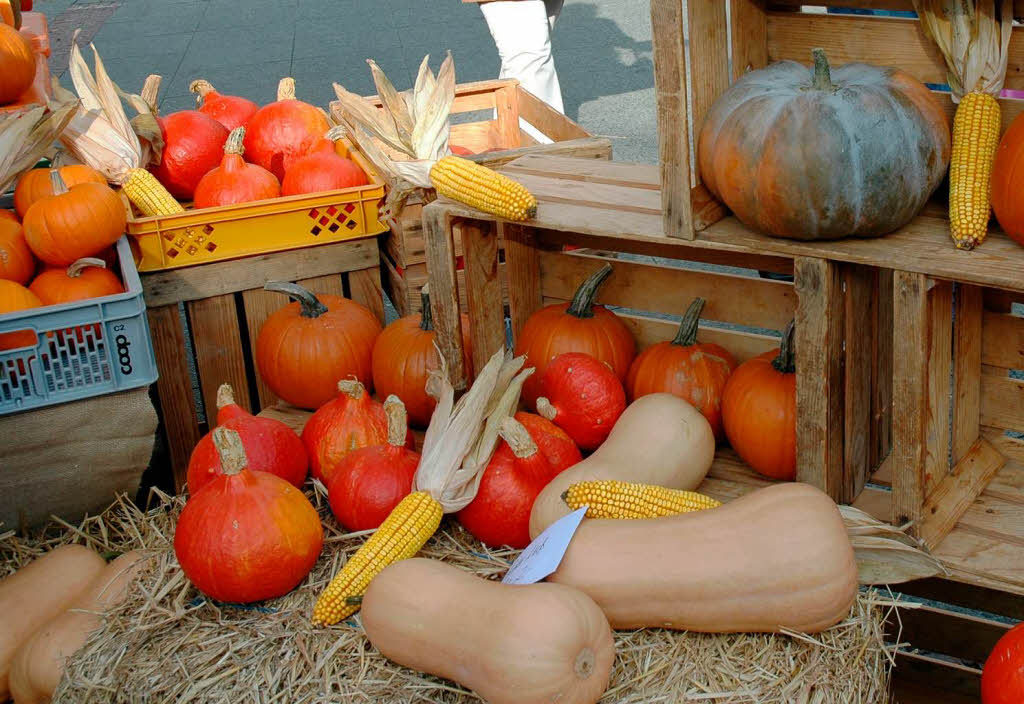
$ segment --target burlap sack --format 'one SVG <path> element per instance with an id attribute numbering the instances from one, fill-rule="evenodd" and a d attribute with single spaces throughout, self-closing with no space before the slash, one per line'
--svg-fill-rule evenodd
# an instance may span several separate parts
<path id="1" fill-rule="evenodd" d="M 87 513 L 97 512 L 107 506 L 119 491 L 134 497 L 152 454 L 158 420 L 146 387 L 8 416 L 0 417 L 0 531 L 43 524 L 52 513 L 75 524 Z"/>

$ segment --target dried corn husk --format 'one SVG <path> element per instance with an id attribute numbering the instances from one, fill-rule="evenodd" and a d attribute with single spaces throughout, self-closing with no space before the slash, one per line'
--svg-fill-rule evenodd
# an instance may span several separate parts
<path id="1" fill-rule="evenodd" d="M 41 158 L 54 156 L 56 140 L 74 115 L 78 107 L 77 98 L 51 104 L 50 109 L 40 105 L 29 105 L 22 110 L 0 114 L 0 194 L 6 192 L 24 171 L 31 169 Z"/>
<path id="2" fill-rule="evenodd" d="M 913 0 L 926 34 L 937 44 L 947 64 L 947 79 L 951 89 L 953 101 L 957 104 L 964 95 L 974 91 L 997 95 L 1002 91 L 1008 64 L 1008 49 L 1012 31 L 1012 0 Z"/>
<path id="3" fill-rule="evenodd" d="M 898 527 L 879 521 L 868 514 L 853 507 L 842 505 L 840 509 L 855 553 L 860 583 L 865 585 L 894 584 L 948 573 L 939 561 L 926 552 L 924 545 L 905 532 L 910 524 Z"/>

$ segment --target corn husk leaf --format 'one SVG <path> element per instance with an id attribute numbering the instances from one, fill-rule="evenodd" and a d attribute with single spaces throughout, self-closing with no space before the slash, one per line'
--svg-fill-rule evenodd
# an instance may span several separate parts
<path id="1" fill-rule="evenodd" d="M 882 584 L 893 584 L 948 573 L 941 563 L 927 552 L 923 544 L 906 532 L 910 524 L 898 527 L 879 521 L 870 515 L 851 506 L 841 505 L 840 510 L 854 549 L 860 583 L 865 585 Z"/>
<path id="2" fill-rule="evenodd" d="M 54 155 L 56 140 L 73 116 L 80 103 L 72 95 L 72 100 L 52 104 L 49 109 L 40 105 L 27 106 L 22 110 L 0 115 L 0 193 L 6 192 L 24 172 L 32 168 L 41 158 Z"/>
<path id="3" fill-rule="evenodd" d="M 437 160 L 447 152 L 447 144 L 450 131 L 449 118 L 455 95 L 455 74 L 454 63 L 450 51 L 443 62 L 424 110 L 418 113 L 418 118 L 411 137 L 416 151 L 412 156 L 418 159 Z"/>
<path id="4" fill-rule="evenodd" d="M 407 104 L 398 93 L 391 82 L 377 64 L 369 58 L 367 62 L 370 67 L 374 82 L 378 92 L 378 97 L 384 106 L 383 114 L 391 120 L 397 135 L 404 145 L 410 145 L 413 126 L 413 122 L 408 110 Z"/>
<path id="5" fill-rule="evenodd" d="M 414 107 L 412 111 L 414 121 L 419 119 L 419 116 L 425 113 L 428 103 L 430 97 L 433 92 L 436 81 L 435 77 L 429 66 L 429 53 L 422 60 L 412 94 Z"/>
<path id="6" fill-rule="evenodd" d="M 403 143 L 396 130 L 393 123 L 386 119 L 377 108 L 362 97 L 351 93 L 338 83 L 334 83 L 333 86 L 341 108 L 341 113 L 344 118 L 343 123 L 348 125 L 350 129 L 357 126 L 367 131 L 393 149 L 400 152 L 406 152 L 409 148 L 407 144 Z"/>

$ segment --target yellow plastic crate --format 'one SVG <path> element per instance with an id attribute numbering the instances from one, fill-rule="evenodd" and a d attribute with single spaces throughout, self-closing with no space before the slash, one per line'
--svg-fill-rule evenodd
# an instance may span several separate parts
<path id="1" fill-rule="evenodd" d="M 213 208 L 187 210 L 182 214 L 137 218 L 125 198 L 128 215 L 127 231 L 135 238 L 139 272 L 156 271 L 378 235 L 389 228 L 379 220 L 379 206 L 385 194 L 383 179 L 363 156 L 348 145 L 350 150 L 349 158 L 353 159 L 368 176 L 371 184 L 321 193 L 300 195 Z"/>

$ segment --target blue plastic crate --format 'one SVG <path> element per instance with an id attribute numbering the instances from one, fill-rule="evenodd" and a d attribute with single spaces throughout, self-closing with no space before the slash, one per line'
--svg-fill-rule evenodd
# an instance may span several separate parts
<path id="1" fill-rule="evenodd" d="M 148 385 L 158 377 L 141 284 L 127 237 L 123 235 L 116 245 L 125 293 L 72 303 L 49 306 L 0 315 L 0 333 L 28 330 L 36 332 L 36 345 L 0 352 L 0 415 L 27 410 Z"/>

